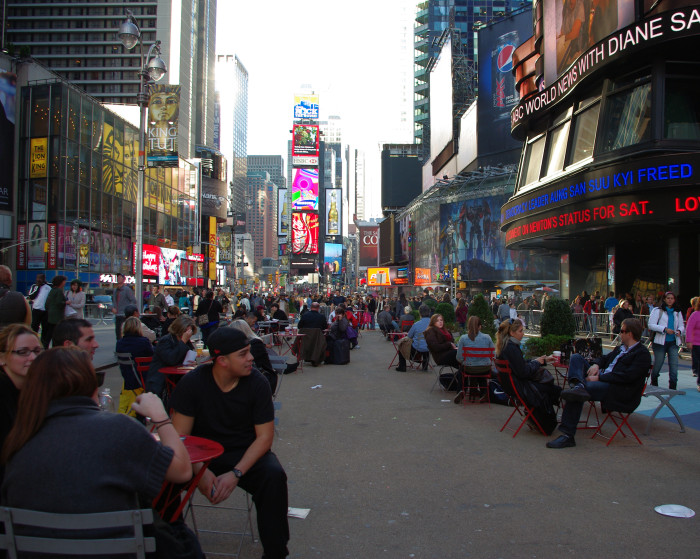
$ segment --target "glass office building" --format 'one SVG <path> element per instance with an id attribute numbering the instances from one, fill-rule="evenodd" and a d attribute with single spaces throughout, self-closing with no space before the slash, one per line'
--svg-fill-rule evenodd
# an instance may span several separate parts
<path id="1" fill-rule="evenodd" d="M 71 279 L 77 276 L 92 288 L 99 287 L 101 274 L 133 273 L 133 249 L 136 219 L 136 202 L 138 178 L 138 129 L 104 108 L 96 101 L 63 81 L 34 83 L 21 89 L 18 139 L 17 240 L 27 242 L 18 249 L 16 270 L 18 289 L 25 292 L 40 271 L 49 278 L 60 273 Z M 146 168 L 144 192 L 144 244 L 183 250 L 195 242 L 197 189 L 195 168 L 180 158 L 178 168 Z"/>

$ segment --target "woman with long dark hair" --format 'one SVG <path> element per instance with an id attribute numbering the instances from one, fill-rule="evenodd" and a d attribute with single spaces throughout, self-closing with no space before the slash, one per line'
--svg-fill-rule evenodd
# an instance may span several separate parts
<path id="1" fill-rule="evenodd" d="M 459 368 L 460 364 L 457 358 L 457 347 L 454 343 L 454 339 L 451 333 L 445 328 L 443 315 L 439 314 L 432 314 L 428 328 L 424 331 L 424 336 L 430 352 L 437 365 L 449 366 L 455 369 Z"/>
<path id="2" fill-rule="evenodd" d="M 666 355 L 668 355 L 669 381 L 669 388 L 675 390 L 677 385 L 678 369 L 678 348 L 681 343 L 681 336 L 685 330 L 682 314 L 676 303 L 676 298 L 673 292 L 668 291 L 664 294 L 650 314 L 648 323 L 649 335 L 653 335 L 652 344 L 654 359 L 651 382 L 653 386 L 658 386 L 658 380 Z"/>
<path id="3" fill-rule="evenodd" d="M 188 453 L 158 398 L 152 394 L 140 394 L 133 406 L 139 414 L 151 417 L 160 437 L 160 443 L 136 421 L 124 415 L 101 411 L 97 403 L 97 378 L 89 355 L 80 349 L 60 346 L 38 356 L 29 368 L 27 382 L 20 395 L 16 422 L 6 440 L 2 455 L 6 468 L 1 494 L 3 505 L 55 513 L 84 513 L 135 509 L 140 507 L 138 496 L 154 498 L 165 480 L 181 484 L 191 478 L 192 470 Z"/>
<path id="4" fill-rule="evenodd" d="M 84 318 L 84 309 L 86 301 L 86 296 L 82 289 L 82 281 L 75 279 L 70 282 L 70 289 L 67 294 L 67 300 L 66 305 L 75 311 L 74 317 L 79 318 Z"/>

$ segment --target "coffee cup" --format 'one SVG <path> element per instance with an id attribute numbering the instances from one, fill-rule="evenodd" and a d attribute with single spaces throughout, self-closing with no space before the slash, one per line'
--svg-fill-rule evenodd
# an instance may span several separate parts
<path id="1" fill-rule="evenodd" d="M 561 351 L 553 351 L 552 355 L 553 355 L 555 363 L 559 363 L 561 360 Z"/>

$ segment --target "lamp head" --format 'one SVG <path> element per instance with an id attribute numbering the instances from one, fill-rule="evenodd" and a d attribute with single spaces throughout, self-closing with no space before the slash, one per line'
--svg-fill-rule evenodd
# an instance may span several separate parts
<path id="1" fill-rule="evenodd" d="M 127 9 L 127 18 L 121 25 L 118 33 L 118 37 L 123 46 L 129 50 L 130 50 L 138 43 L 140 36 L 140 30 L 138 26 L 135 22 L 132 13 Z"/>
<path id="2" fill-rule="evenodd" d="M 160 56 L 156 56 L 148 61 L 147 66 L 147 72 L 149 76 L 152 81 L 158 81 L 166 74 L 167 70 L 165 63 Z"/>

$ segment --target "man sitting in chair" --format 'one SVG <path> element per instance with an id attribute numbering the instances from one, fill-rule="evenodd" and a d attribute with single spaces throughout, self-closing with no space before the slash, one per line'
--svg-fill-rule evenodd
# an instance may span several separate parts
<path id="1" fill-rule="evenodd" d="M 590 363 L 578 354 L 571 355 L 568 373 L 568 382 L 572 388 L 562 391 L 561 398 L 566 401 L 559 430 L 564 434 L 546 444 L 547 448 L 563 448 L 575 446 L 574 436 L 584 403 L 590 400 L 599 401 L 606 407 L 617 411 L 632 412 L 639 405 L 642 395 L 642 388 L 651 365 L 651 360 L 648 349 L 639 343 L 643 330 L 642 324 L 638 319 L 628 318 L 622 322 L 620 333 L 622 344 L 609 354 Z"/>
<path id="2" fill-rule="evenodd" d="M 219 328 L 210 335 L 207 343 L 212 359 L 183 377 L 174 390 L 171 399 L 173 425 L 181 436 L 195 435 L 219 442 L 224 448 L 224 453 L 212 461 L 199 484 L 199 491 L 215 505 L 227 499 L 238 486 L 251 494 L 256 507 L 259 533 L 265 558 L 280 559 L 288 556 L 287 543 L 289 539 L 287 476 L 271 448 L 274 437 L 274 409 L 268 380 L 252 366 L 253 360 L 249 343 L 243 332 L 233 328 Z"/>

